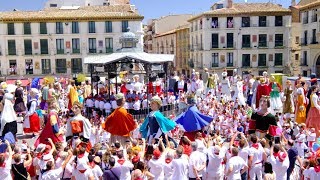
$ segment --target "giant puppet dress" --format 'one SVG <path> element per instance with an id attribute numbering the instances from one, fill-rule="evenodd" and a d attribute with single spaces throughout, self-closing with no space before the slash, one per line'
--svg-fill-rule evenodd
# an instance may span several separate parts
<path id="1" fill-rule="evenodd" d="M 37 103 L 37 99 L 32 98 L 27 104 L 27 106 L 28 112 L 27 110 L 26 116 L 24 122 L 24 129 L 23 129 L 25 133 L 36 133 L 40 131 L 40 119 L 36 111 Z"/>
<path id="2" fill-rule="evenodd" d="M 317 134 L 318 137 L 320 134 L 319 132 L 320 128 L 320 105 L 318 103 L 318 96 L 314 93 L 309 97 L 311 97 L 310 104 L 311 104 L 306 121 L 306 126 L 309 128 L 315 128 L 315 131 Z"/>
<path id="3" fill-rule="evenodd" d="M 6 133 L 11 132 L 15 137 L 17 133 L 17 116 L 15 110 L 14 112 L 13 104 L 12 102 L 14 97 L 13 96 L 12 94 L 6 93 L 4 96 L 4 104 L 3 109 L 1 113 L 0 124 L 1 124 L 0 135 L 1 136 L 5 136 Z"/>
<path id="4" fill-rule="evenodd" d="M 301 88 L 298 88 L 296 92 L 297 96 L 296 105 L 295 121 L 300 124 L 306 122 L 306 99 L 303 87 L 299 87 Z"/>
<path id="5" fill-rule="evenodd" d="M 152 139 L 156 139 L 166 134 L 175 128 L 176 124 L 175 122 L 167 118 L 158 110 L 159 111 L 153 111 L 149 113 L 142 124 L 140 128 L 140 131 L 142 135 L 142 137 L 146 139 L 148 141 L 147 142 L 151 143 Z"/>
<path id="6" fill-rule="evenodd" d="M 68 108 L 71 109 L 74 103 L 75 102 L 79 102 L 78 94 L 77 89 L 75 86 L 70 86 L 68 97 L 69 101 L 68 104 Z"/>
<path id="7" fill-rule="evenodd" d="M 252 114 L 251 119 L 249 122 L 249 134 L 256 134 L 258 138 L 263 138 L 265 137 L 269 139 L 269 140 L 276 135 L 277 124 L 275 116 L 268 112 L 264 114 L 260 114 L 259 112 L 256 112 Z"/>
<path id="8" fill-rule="evenodd" d="M 35 143 L 35 147 L 37 147 L 38 144 L 49 144 L 48 139 L 49 138 L 51 138 L 54 143 L 61 142 L 63 141 L 63 135 L 59 134 L 60 130 L 60 120 L 58 117 L 57 111 L 55 110 L 50 110 L 50 111 L 47 116 L 47 120 L 45 126 L 42 131 Z"/>
<path id="9" fill-rule="evenodd" d="M 259 102 L 262 96 L 269 96 L 271 91 L 271 90 L 268 84 L 264 83 L 262 83 L 257 86 L 256 95 L 256 99 L 255 97 L 256 103 L 255 101 L 256 105 L 256 108 L 259 108 Z"/>
<path id="10" fill-rule="evenodd" d="M 180 125 L 182 126 L 185 131 L 185 135 L 192 141 L 194 141 L 196 133 L 199 131 L 201 131 L 203 127 L 207 126 L 211 123 L 213 119 L 212 117 L 201 114 L 196 105 L 193 105 L 189 107 L 188 110 L 177 117 L 176 116 L 175 122 Z"/>
<path id="11" fill-rule="evenodd" d="M 71 144 L 76 146 L 75 141 L 72 141 L 79 138 L 81 141 L 87 144 L 86 149 L 88 153 L 92 147 L 90 142 L 89 141 L 91 134 L 91 126 L 92 126 L 89 120 L 80 114 L 68 119 L 66 126 L 66 138 L 67 140 L 72 139 L 71 142 Z"/>
<path id="12" fill-rule="evenodd" d="M 283 107 L 283 105 L 280 94 L 281 90 L 281 89 L 280 85 L 276 82 L 271 82 L 269 86 L 270 89 L 271 87 L 270 98 L 270 108 L 275 111 L 281 111 Z"/>
<path id="13" fill-rule="evenodd" d="M 115 143 L 117 141 L 124 145 L 126 140 L 130 139 L 130 132 L 134 130 L 136 128 L 136 124 L 134 120 L 132 115 L 129 113 L 127 111 L 124 107 L 119 107 L 114 110 L 114 112 L 107 117 L 103 128 L 108 132 L 111 134 L 111 143 Z"/>

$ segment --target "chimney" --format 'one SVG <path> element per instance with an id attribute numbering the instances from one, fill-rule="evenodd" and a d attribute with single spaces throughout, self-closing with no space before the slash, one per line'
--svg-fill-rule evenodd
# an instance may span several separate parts
<path id="1" fill-rule="evenodd" d="M 233 0 L 227 0 L 227 8 L 232 8 L 233 6 Z"/>
<path id="2" fill-rule="evenodd" d="M 294 0 L 292 0 L 291 5 L 292 6 L 296 6 L 296 1 Z"/>

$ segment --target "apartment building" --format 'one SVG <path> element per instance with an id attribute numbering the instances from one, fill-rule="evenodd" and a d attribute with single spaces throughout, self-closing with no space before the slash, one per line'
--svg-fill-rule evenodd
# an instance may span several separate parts
<path id="1" fill-rule="evenodd" d="M 238 73 L 243 75 L 251 72 L 257 75 L 262 75 L 263 70 L 272 73 L 287 73 L 286 71 L 290 70 L 290 64 L 289 56 L 291 43 L 289 43 L 291 26 L 291 11 L 277 4 L 269 3 L 235 3 L 231 0 L 225 0 L 214 4 L 209 11 L 204 12 L 189 19 L 190 25 L 190 42 L 191 50 L 189 64 L 192 64 L 196 70 L 200 71 L 206 68 L 220 73 L 226 68 L 230 76 L 233 69 L 238 69 Z"/>
<path id="2" fill-rule="evenodd" d="M 138 47 L 142 48 L 143 41 L 142 22 L 143 17 L 138 12 L 135 7 L 128 4 L 117 5 L 77 6 L 61 6 L 57 3 L 57 7 L 49 7 L 39 11 L 22 11 L 0 12 L 1 21 L 0 24 L 0 69 L 2 75 L 7 75 L 12 78 L 24 76 L 26 77 L 53 74 L 69 76 L 78 73 L 88 73 L 88 68 L 83 62 L 84 57 L 93 54 L 102 54 L 111 53 L 122 47 L 119 40 L 123 33 L 128 31 L 128 27 L 139 39 Z M 51 5 L 55 0 L 51 1 Z"/>

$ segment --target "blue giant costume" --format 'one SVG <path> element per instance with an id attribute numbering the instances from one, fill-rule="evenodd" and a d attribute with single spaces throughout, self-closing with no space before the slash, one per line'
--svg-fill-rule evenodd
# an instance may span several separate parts
<path id="1" fill-rule="evenodd" d="M 141 132 L 143 138 L 150 141 L 150 140 L 160 138 L 158 137 L 162 136 L 175 128 L 176 124 L 175 122 L 167 118 L 159 111 L 151 111 L 145 119 L 143 123 L 140 128 L 140 132 Z"/>

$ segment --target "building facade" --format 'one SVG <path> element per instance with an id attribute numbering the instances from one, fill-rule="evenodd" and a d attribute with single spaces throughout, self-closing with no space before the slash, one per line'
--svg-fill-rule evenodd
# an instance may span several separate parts
<path id="1" fill-rule="evenodd" d="M 235 3 L 231 0 L 218 2 L 212 6 L 210 11 L 205 12 L 190 19 L 190 42 L 191 50 L 189 63 L 193 65 L 196 70 L 200 71 L 205 68 L 207 68 L 212 71 L 217 71 L 220 73 L 226 68 L 230 76 L 233 69 L 238 69 L 238 74 L 246 74 L 250 72 L 256 75 L 262 75 L 263 71 L 271 73 L 287 73 L 284 71 L 289 69 L 290 63 L 289 51 L 291 44 L 287 41 L 290 39 L 291 21 L 291 11 L 278 5 L 270 3 Z"/>
<path id="2" fill-rule="evenodd" d="M 188 73 L 189 71 L 188 70 L 190 67 L 188 63 L 188 62 L 190 58 L 190 50 L 189 46 L 190 42 L 190 30 L 189 25 L 186 25 L 181 27 L 176 30 L 176 54 L 175 58 L 176 66 L 176 71 L 183 73 L 181 74 L 189 75 Z"/>
<path id="3" fill-rule="evenodd" d="M 115 5 L 119 5 L 130 4 L 130 0 L 48 0 L 45 4 L 45 8 L 55 7 L 60 8 L 64 6 L 104 6 Z"/>
<path id="4" fill-rule="evenodd" d="M 111 53 L 122 47 L 119 40 L 123 33 L 128 31 L 128 26 L 139 38 L 139 45 L 141 49 L 143 42 L 142 22 L 143 16 L 139 15 L 136 9 L 130 5 L 112 5 L 108 6 L 95 6 L 71 7 L 69 10 L 67 7 L 59 8 L 49 8 L 39 11 L 23 11 L 1 12 L 0 16 L 2 20 L 0 23 L 0 69 L 2 75 L 8 75 L 12 77 L 19 77 L 23 75 L 46 75 L 50 74 L 65 75 L 70 75 L 78 73 L 88 73 L 88 67 L 83 64 L 83 60 L 86 55 Z"/>
<path id="5" fill-rule="evenodd" d="M 320 33 L 318 17 L 320 8 L 320 0 L 301 0 L 296 6 L 294 0 L 293 0 L 291 8 L 292 10 L 293 16 L 300 17 L 295 19 L 297 25 L 292 29 L 296 29 L 298 31 L 294 41 L 300 45 L 300 60 L 296 54 L 296 61 L 300 64 L 300 68 L 299 73 L 304 76 L 308 76 L 312 73 L 316 73 L 319 78 L 320 74 L 320 50 L 319 37 Z"/>

